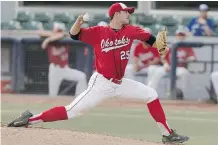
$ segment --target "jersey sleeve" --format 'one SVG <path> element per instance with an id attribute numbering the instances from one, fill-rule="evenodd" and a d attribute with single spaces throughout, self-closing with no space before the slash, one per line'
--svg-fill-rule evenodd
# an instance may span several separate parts
<path id="1" fill-rule="evenodd" d="M 134 53 L 134 57 L 139 57 L 139 55 L 140 43 L 136 45 L 138 46 L 135 47 Z"/>
<path id="2" fill-rule="evenodd" d="M 98 40 L 99 32 L 99 26 L 95 26 L 93 27 L 85 28 L 81 28 L 81 30 L 79 34 L 79 40 L 80 40 L 91 45 L 95 45 L 97 40 Z"/>
<path id="3" fill-rule="evenodd" d="M 143 29 L 137 26 L 133 26 L 133 39 L 136 39 L 141 41 L 144 42 L 148 41 L 152 35 L 151 34 L 150 32 L 146 31 Z"/>

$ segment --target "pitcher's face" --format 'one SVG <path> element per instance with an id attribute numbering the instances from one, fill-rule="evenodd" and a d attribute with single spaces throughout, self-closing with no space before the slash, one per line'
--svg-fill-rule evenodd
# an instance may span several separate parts
<path id="1" fill-rule="evenodd" d="M 122 25 L 123 24 L 129 24 L 130 22 L 130 16 L 131 16 L 128 11 L 122 11 L 118 12 L 117 16 L 117 20 L 118 18 Z"/>

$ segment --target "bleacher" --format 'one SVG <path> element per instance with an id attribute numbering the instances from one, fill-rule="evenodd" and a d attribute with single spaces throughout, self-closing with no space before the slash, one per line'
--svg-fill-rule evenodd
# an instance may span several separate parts
<path id="1" fill-rule="evenodd" d="M 73 14 L 69 13 L 56 13 L 52 15 L 48 13 L 42 12 L 35 13 L 31 13 L 27 11 L 19 11 L 14 19 L 9 22 L 7 22 L 1 23 L 1 29 L 4 30 L 40 30 L 38 29 L 52 30 L 53 23 L 56 22 L 60 22 L 64 23 L 67 29 L 65 30 L 68 31 L 71 27 L 72 25 L 75 21 L 78 15 Z M 160 16 L 149 14 L 151 15 L 140 14 L 142 13 L 136 13 L 131 16 L 131 24 L 137 25 L 150 28 L 152 30 L 153 34 L 157 34 L 158 31 L 164 26 L 166 26 L 168 31 L 168 35 L 170 36 L 174 36 L 176 31 L 179 26 L 185 26 L 190 21 L 192 17 L 172 16 Z M 108 18 L 107 14 L 96 14 L 98 15 L 93 15 L 91 21 L 88 22 L 86 26 L 93 26 L 97 25 L 100 21 L 109 22 L 109 18 Z M 215 24 L 215 32 L 218 37 L 218 18 L 212 18 Z"/>

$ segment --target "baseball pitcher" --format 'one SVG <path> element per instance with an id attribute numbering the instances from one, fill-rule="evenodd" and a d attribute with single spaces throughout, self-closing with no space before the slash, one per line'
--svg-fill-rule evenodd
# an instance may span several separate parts
<path id="1" fill-rule="evenodd" d="M 58 40 L 64 38 L 65 34 L 64 35 L 65 26 L 63 23 L 59 23 L 55 22 L 53 28 L 53 34 L 42 42 L 42 49 L 46 49 L 48 54 L 49 62 L 49 72 L 48 76 L 49 86 L 49 96 L 54 97 L 58 95 L 60 83 L 64 80 L 69 80 L 76 81 L 77 83 L 76 90 L 75 94 L 78 95 L 82 92 L 87 88 L 86 75 L 82 72 L 78 70 L 70 68 L 69 65 L 69 58 L 68 60 L 70 46 L 68 45 L 55 45 L 49 44 L 50 42 Z M 46 33 L 41 32 L 41 36 L 45 35 Z"/>
<path id="2" fill-rule="evenodd" d="M 188 85 L 189 73 L 186 67 L 188 65 L 186 64 L 193 61 L 196 59 L 195 54 L 192 48 L 187 48 L 181 47 L 177 49 L 177 59 L 178 63 L 177 64 L 176 75 L 180 78 L 182 82 L 181 89 L 185 95 Z M 171 61 L 170 55 L 171 51 L 169 48 L 169 50 L 165 56 L 163 62 L 165 64 L 161 67 L 157 68 L 156 67 L 152 73 L 148 73 L 148 77 L 152 78 L 148 81 L 148 86 L 153 87 L 151 88 L 157 89 L 159 83 L 162 77 L 164 77 L 170 70 L 170 63 L 171 65 L 170 59 Z M 179 40 L 184 40 L 185 38 L 185 30 L 183 29 L 178 29 L 176 32 L 176 38 Z"/>
<path id="3" fill-rule="evenodd" d="M 91 76 L 87 89 L 76 98 L 73 102 L 66 106 L 61 106 L 55 107 L 36 115 L 34 115 L 28 110 L 24 112 L 17 118 L 8 124 L 9 127 L 16 127 L 25 126 L 40 122 L 50 122 L 60 120 L 65 120 L 76 117 L 81 111 L 95 106 L 105 99 L 111 98 L 117 96 L 128 99 L 130 98 L 141 99 L 146 103 L 150 114 L 154 119 L 158 125 L 162 134 L 162 141 L 165 143 L 181 143 L 188 140 L 189 137 L 180 135 L 170 128 L 166 120 L 165 114 L 159 101 L 157 92 L 152 88 L 134 80 L 123 78 L 125 70 L 129 57 L 130 48 L 134 39 L 137 39 L 150 45 L 158 49 L 158 50 L 161 55 L 165 55 L 167 47 L 166 32 L 165 30 L 161 30 L 156 37 L 141 28 L 129 24 L 131 14 L 135 11 L 133 7 L 128 7 L 122 3 L 114 3 L 109 9 L 108 14 L 110 17 L 110 22 L 109 26 L 97 26 L 86 28 L 81 28 L 81 24 L 88 20 L 88 15 L 80 15 L 72 27 L 70 31 L 71 38 L 85 42 L 92 45 L 94 49 L 95 57 L 96 72 Z"/>

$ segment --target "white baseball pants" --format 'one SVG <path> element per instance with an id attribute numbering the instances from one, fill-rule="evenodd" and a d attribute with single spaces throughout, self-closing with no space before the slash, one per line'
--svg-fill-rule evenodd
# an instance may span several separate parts
<path id="1" fill-rule="evenodd" d="M 155 89 L 157 89 L 160 81 L 162 77 L 163 78 L 167 73 L 167 72 L 163 66 L 157 66 L 153 67 L 152 65 L 152 69 L 151 67 L 149 72 L 148 70 L 148 79 L 149 77 L 148 86 L 149 86 Z M 176 72 L 177 77 L 179 77 L 181 81 L 181 85 L 182 84 L 180 88 L 182 89 L 184 93 L 187 89 L 188 85 L 188 77 L 189 73 L 187 69 L 183 67 L 177 67 Z"/>
<path id="2" fill-rule="evenodd" d="M 148 103 L 151 102 L 157 98 L 158 96 L 157 92 L 154 89 L 147 86 L 139 82 L 132 80 L 124 78 L 121 84 L 116 84 L 107 79 L 102 75 L 97 72 L 95 72 L 90 79 L 88 86 L 88 88 L 73 101 L 70 105 L 66 106 L 66 107 L 68 118 L 72 118 L 76 116 L 82 111 L 95 106 L 104 100 L 112 97 L 116 97 L 137 99 L 141 99 Z"/>
<path id="3" fill-rule="evenodd" d="M 53 63 L 49 65 L 49 77 L 48 75 L 49 83 L 49 96 L 54 97 L 58 95 L 59 89 L 61 83 L 64 79 L 66 80 L 70 80 L 75 81 L 77 82 L 76 91 L 76 95 L 78 95 L 84 91 L 87 87 L 86 74 L 78 70 L 74 69 L 72 69 L 67 66 L 63 68 L 61 68 L 56 65 L 56 67 Z"/>
<path id="4" fill-rule="evenodd" d="M 151 74 L 147 76 L 147 82 L 149 82 L 151 78 L 152 74 L 156 72 L 157 71 L 155 70 L 159 68 L 163 66 L 158 65 L 151 65 L 146 68 L 141 69 L 139 72 L 135 72 L 132 64 L 128 64 L 125 71 L 125 77 L 129 79 L 135 80 L 135 75 L 138 74 Z M 146 78 L 145 79 L 146 81 Z"/>

